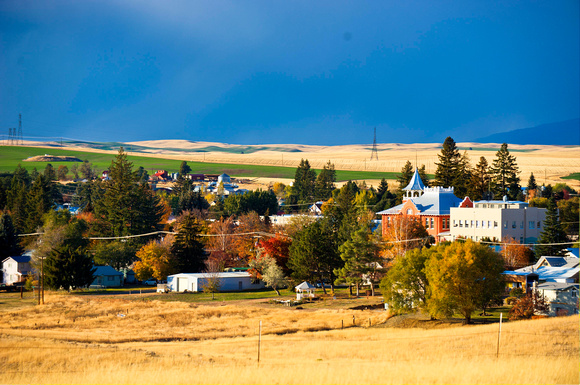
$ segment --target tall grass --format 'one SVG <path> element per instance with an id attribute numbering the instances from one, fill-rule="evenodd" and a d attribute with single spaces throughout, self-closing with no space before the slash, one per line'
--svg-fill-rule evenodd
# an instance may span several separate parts
<path id="1" fill-rule="evenodd" d="M 305 311 L 253 306 L 217 306 L 151 302 L 138 303 L 119 300 L 90 300 L 65 297 L 50 298 L 48 306 L 32 308 L 20 313 L 9 311 L 0 313 L 0 367 L 4 383 L 578 383 L 579 338 L 577 317 L 512 322 L 503 324 L 498 356 L 498 325 L 460 326 L 438 329 L 403 329 L 366 327 L 366 322 L 360 322 L 356 328 L 340 328 L 340 321 L 371 317 L 374 325 L 387 319 L 384 312 L 361 312 L 330 310 Z M 260 360 L 258 364 L 258 324 L 261 319 L 263 326 Z M 162 337 L 180 336 L 184 339 Z"/>

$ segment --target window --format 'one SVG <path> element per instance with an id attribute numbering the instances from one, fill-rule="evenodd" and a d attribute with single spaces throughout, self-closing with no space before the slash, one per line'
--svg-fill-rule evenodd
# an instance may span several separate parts
<path id="1" fill-rule="evenodd" d="M 109 281 L 113 281 L 114 280 L 114 276 L 107 276 L 107 280 Z"/>
<path id="2" fill-rule="evenodd" d="M 475 221 L 471 220 L 470 225 L 471 228 L 475 227 L 474 226 L 474 222 Z"/>
<path id="3" fill-rule="evenodd" d="M 503 228 L 506 229 L 508 228 L 508 221 L 504 221 L 503 224 Z"/>
<path id="4" fill-rule="evenodd" d="M 516 221 L 513 221 L 512 223 L 512 227 L 514 230 L 517 226 Z"/>
<path id="5" fill-rule="evenodd" d="M 463 223 L 462 220 L 459 220 L 459 227 L 463 227 Z"/>
<path id="6" fill-rule="evenodd" d="M 498 222 L 496 221 L 494 221 L 494 228 L 497 228 L 498 226 Z"/>
<path id="7" fill-rule="evenodd" d="M 528 228 L 530 229 L 534 229 L 535 227 L 535 222 L 533 221 L 529 221 Z"/>
<path id="8" fill-rule="evenodd" d="M 537 228 L 540 229 L 541 227 L 541 223 L 539 220 L 537 223 Z"/>
<path id="9" fill-rule="evenodd" d="M 425 218 L 425 228 L 429 228 L 429 219 L 427 218 Z"/>
<path id="10" fill-rule="evenodd" d="M 456 227 L 457 227 L 457 223 L 455 219 L 453 222 L 453 226 Z"/>
<path id="11" fill-rule="evenodd" d="M 407 211 L 407 215 L 413 215 L 413 210 L 412 209 L 408 209 Z"/>
<path id="12" fill-rule="evenodd" d="M 476 220 L 475 222 L 476 228 L 479 228 L 479 220 Z"/>
<path id="13" fill-rule="evenodd" d="M 524 221 L 521 221 L 520 225 L 520 229 L 524 229 Z"/>
<path id="14" fill-rule="evenodd" d="M 430 225 L 433 230 L 434 227 L 434 218 L 430 218 Z"/>
<path id="15" fill-rule="evenodd" d="M 524 242 L 524 241 L 523 237 L 520 237 L 520 244 L 523 244 Z"/>

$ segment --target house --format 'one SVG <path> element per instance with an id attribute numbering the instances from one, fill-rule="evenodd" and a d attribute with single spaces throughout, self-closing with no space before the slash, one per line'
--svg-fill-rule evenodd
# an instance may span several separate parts
<path id="1" fill-rule="evenodd" d="M 579 312 L 578 303 L 579 285 L 576 283 L 546 282 L 536 286 L 536 288 L 549 304 L 550 307 L 548 316 L 560 316 L 578 314 Z"/>
<path id="2" fill-rule="evenodd" d="M 30 264 L 31 258 L 31 253 L 27 253 L 20 256 L 13 256 L 5 258 L 2 262 L 2 273 L 3 283 L 9 285 L 25 282 L 28 276 L 32 274 L 32 268 Z"/>
<path id="3" fill-rule="evenodd" d="M 460 238 L 479 241 L 485 238 L 496 241 L 500 241 L 506 237 L 510 237 L 522 243 L 535 243 L 541 232 L 546 213 L 546 208 L 529 207 L 529 203 L 518 201 L 508 201 L 506 196 L 503 200 L 476 201 L 472 207 L 459 207 L 451 209 L 452 224 L 450 229 L 451 241 Z"/>
<path id="4" fill-rule="evenodd" d="M 135 276 L 135 272 L 132 269 L 128 268 L 119 269 L 121 270 L 119 271 L 123 274 L 124 278 L 124 283 L 127 284 L 136 284 L 137 282 L 137 280 Z"/>
<path id="5" fill-rule="evenodd" d="M 560 257 L 542 256 L 535 264 L 513 271 L 506 271 L 503 273 L 505 278 L 507 288 L 520 288 L 527 292 L 532 288 L 534 284 L 552 283 L 575 284 L 579 282 L 580 260 L 574 256 Z"/>
<path id="6" fill-rule="evenodd" d="M 309 283 L 305 281 L 299 285 L 295 287 L 295 290 L 297 294 L 297 298 L 295 298 L 299 301 L 305 298 L 314 298 L 315 296 L 315 287 Z"/>
<path id="7" fill-rule="evenodd" d="M 265 288 L 264 283 L 260 281 L 256 282 L 254 278 L 247 272 L 219 272 L 217 273 L 187 273 L 175 274 L 167 277 L 167 289 L 172 292 L 198 292 L 203 291 L 203 287 L 207 284 L 208 280 L 214 278 L 219 279 L 220 285 L 220 291 L 237 291 L 261 289 Z"/>
<path id="8" fill-rule="evenodd" d="M 309 212 L 315 215 L 322 215 L 322 207 L 325 202 L 321 201 L 318 201 L 309 207 Z"/>
<path id="9" fill-rule="evenodd" d="M 95 279 L 90 286 L 92 288 L 117 287 L 123 286 L 124 275 L 110 266 L 95 266 L 96 270 L 94 274 Z"/>
<path id="10" fill-rule="evenodd" d="M 429 234 L 435 238 L 436 242 L 446 240 L 449 236 L 451 208 L 460 206 L 465 207 L 472 207 L 472 201 L 467 197 L 463 200 L 455 196 L 453 187 L 448 188 L 438 187 L 429 188 L 425 187 L 416 168 L 413 176 L 410 182 L 403 190 L 405 194 L 403 198 L 403 203 L 386 210 L 376 213 L 382 216 L 382 231 L 384 236 L 394 217 L 402 215 L 412 216 L 418 218 L 424 226 Z"/>

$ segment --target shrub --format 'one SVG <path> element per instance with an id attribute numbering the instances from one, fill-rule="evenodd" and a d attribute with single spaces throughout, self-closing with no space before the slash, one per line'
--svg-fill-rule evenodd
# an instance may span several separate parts
<path id="1" fill-rule="evenodd" d="M 505 298 L 505 303 L 508 305 L 513 305 L 517 302 L 518 298 L 513 296 L 512 296 Z"/>
<path id="2" fill-rule="evenodd" d="M 522 298 L 525 294 L 524 290 L 520 288 L 515 288 L 510 291 L 510 295 L 511 297 Z"/>

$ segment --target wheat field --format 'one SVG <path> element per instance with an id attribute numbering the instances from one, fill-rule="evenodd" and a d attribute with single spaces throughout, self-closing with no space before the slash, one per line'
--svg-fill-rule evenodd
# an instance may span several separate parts
<path id="1" fill-rule="evenodd" d="M 497 383 L 522 384 L 579 383 L 579 316 L 504 323 L 498 349 L 498 324 L 458 326 L 429 329 L 407 329 L 382 327 L 389 316 L 383 311 L 334 309 L 300 310 L 259 302 L 199 305 L 180 302 L 138 301 L 119 298 L 50 295 L 45 306 L 0 311 L 0 366 L 2 383 L 209 383 L 213 384 L 278 383 L 372 384 L 385 383 L 450 383 L 454 384 Z M 353 314 L 356 325 L 352 325 Z"/>

